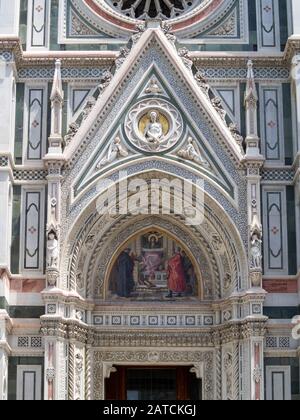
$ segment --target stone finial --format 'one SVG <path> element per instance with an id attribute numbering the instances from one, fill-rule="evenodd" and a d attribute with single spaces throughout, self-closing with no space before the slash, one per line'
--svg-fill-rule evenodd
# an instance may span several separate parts
<path id="1" fill-rule="evenodd" d="M 248 68 L 247 75 L 247 80 L 245 96 L 245 106 L 249 105 L 256 106 L 258 101 L 258 96 L 255 81 L 254 75 L 253 64 L 252 60 L 248 60 L 247 67 Z"/>
<path id="2" fill-rule="evenodd" d="M 53 101 L 58 101 L 63 102 L 64 96 L 63 88 L 62 86 L 61 67 L 61 60 L 57 59 L 55 63 L 55 72 L 54 76 L 52 89 L 50 99 L 53 103 Z"/>

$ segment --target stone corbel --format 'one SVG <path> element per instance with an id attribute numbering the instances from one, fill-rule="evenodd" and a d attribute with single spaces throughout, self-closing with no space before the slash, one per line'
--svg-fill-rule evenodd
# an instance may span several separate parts
<path id="1" fill-rule="evenodd" d="M 195 363 L 193 367 L 190 369 L 190 373 L 195 374 L 197 379 L 203 379 L 204 377 L 204 367 L 202 363 Z"/>
<path id="2" fill-rule="evenodd" d="M 117 368 L 111 363 L 104 363 L 103 366 L 103 375 L 104 379 L 110 379 L 112 373 L 116 373 L 117 372 Z"/>

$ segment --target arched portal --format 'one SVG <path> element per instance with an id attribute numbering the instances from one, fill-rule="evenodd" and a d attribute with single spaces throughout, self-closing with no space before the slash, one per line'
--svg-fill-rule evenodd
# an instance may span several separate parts
<path id="1" fill-rule="evenodd" d="M 157 230 L 161 232 L 165 232 L 184 249 L 191 260 L 198 277 L 201 281 L 198 290 L 197 296 L 203 299 L 217 299 L 230 295 L 235 289 L 244 289 L 248 288 L 247 265 L 244 245 L 234 223 L 219 204 L 205 192 L 204 197 L 204 219 L 200 225 L 189 226 L 182 215 L 168 214 L 143 214 L 139 215 L 101 214 L 97 213 L 97 195 L 75 221 L 69 235 L 68 246 L 62 251 L 67 254 L 62 260 L 66 264 L 65 269 L 65 282 L 69 284 L 71 290 L 76 290 L 84 297 L 100 299 L 105 299 L 109 296 L 106 292 L 109 288 L 108 284 L 111 270 L 120 249 L 128 244 L 132 238 L 146 231 Z M 142 175 L 145 177 L 154 176 L 158 179 L 166 179 L 166 173 L 154 172 Z M 171 191 L 173 201 L 179 198 L 177 189 Z M 124 198 L 118 197 L 117 205 L 122 207 Z M 189 201 L 185 204 L 189 207 L 193 204 Z"/>

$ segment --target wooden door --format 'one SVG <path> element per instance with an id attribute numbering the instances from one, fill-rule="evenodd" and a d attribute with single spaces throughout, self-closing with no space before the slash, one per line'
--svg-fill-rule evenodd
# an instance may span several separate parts
<path id="1" fill-rule="evenodd" d="M 155 400 L 174 400 L 187 401 L 192 399 L 197 400 L 201 400 L 201 382 L 196 379 L 195 375 L 190 373 L 191 367 L 136 367 L 117 366 L 117 372 L 111 374 L 111 378 L 106 380 L 106 400 L 129 400 L 127 399 L 142 400 L 146 399 Z M 156 389 L 160 383 L 166 385 L 166 390 L 160 389 Z M 136 389 L 132 385 L 136 381 Z"/>

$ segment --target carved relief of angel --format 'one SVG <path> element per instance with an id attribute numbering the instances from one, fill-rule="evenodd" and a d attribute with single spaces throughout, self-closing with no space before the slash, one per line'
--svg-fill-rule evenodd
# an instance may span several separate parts
<path id="1" fill-rule="evenodd" d="M 107 156 L 102 159 L 97 165 L 97 169 L 100 169 L 106 165 L 111 163 L 120 157 L 127 157 L 129 154 L 127 149 L 122 145 L 120 137 L 116 137 L 113 142 L 109 149 Z"/>

